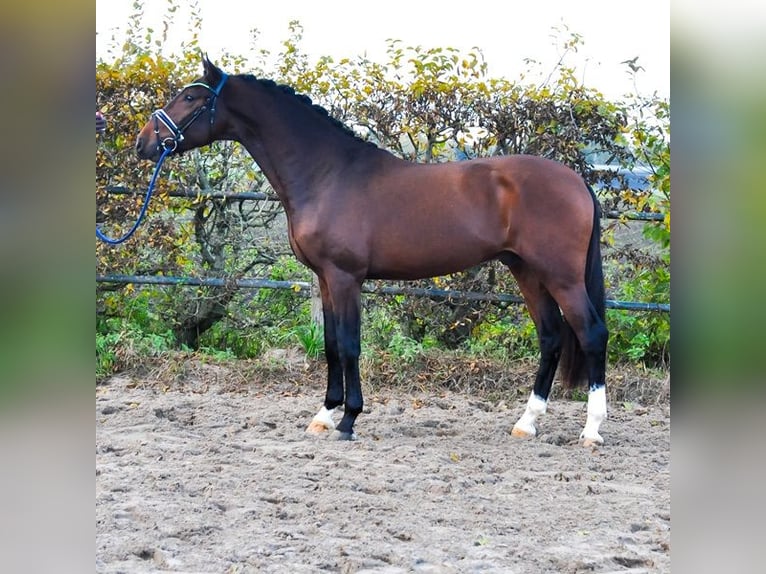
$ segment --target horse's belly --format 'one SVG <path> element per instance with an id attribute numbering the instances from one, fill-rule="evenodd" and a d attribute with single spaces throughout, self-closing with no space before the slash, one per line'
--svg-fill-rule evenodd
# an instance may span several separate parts
<path id="1" fill-rule="evenodd" d="M 390 279 L 411 280 L 446 275 L 464 270 L 496 256 L 499 251 L 486 248 L 460 246 L 456 243 L 432 248 L 422 243 L 401 244 L 395 249 L 389 248 L 372 252 L 367 276 L 372 279 Z"/>

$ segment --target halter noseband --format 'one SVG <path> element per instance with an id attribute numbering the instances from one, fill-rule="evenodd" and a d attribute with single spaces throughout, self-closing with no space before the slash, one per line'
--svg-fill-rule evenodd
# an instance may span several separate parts
<path id="1" fill-rule="evenodd" d="M 210 126 L 212 127 L 215 117 L 216 105 L 217 99 L 228 77 L 227 73 L 222 73 L 222 77 L 215 89 L 206 84 L 201 82 L 195 82 L 182 87 L 182 91 L 187 88 L 197 86 L 205 88 L 211 92 L 212 96 L 208 97 L 203 105 L 196 109 L 183 124 L 180 128 L 169 116 L 162 107 L 151 114 L 155 125 L 154 132 L 157 137 L 157 147 L 171 153 L 177 148 L 178 143 L 184 140 L 183 134 L 196 119 L 210 107 Z M 159 136 L 159 125 L 160 121 L 173 135 L 161 140 Z"/>

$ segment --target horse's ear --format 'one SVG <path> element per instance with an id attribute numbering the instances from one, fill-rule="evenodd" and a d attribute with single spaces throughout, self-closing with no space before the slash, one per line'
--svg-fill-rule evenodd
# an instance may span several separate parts
<path id="1" fill-rule="evenodd" d="M 222 76 L 223 72 L 210 61 L 207 54 L 203 54 L 202 59 L 204 73 L 204 77 L 212 84 L 214 84 L 218 82 Z"/>

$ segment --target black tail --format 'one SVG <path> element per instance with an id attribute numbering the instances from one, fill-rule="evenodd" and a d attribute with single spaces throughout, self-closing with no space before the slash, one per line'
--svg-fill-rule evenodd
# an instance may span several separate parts
<path id="1" fill-rule="evenodd" d="M 586 263 L 585 277 L 586 289 L 591 303 L 599 319 L 605 324 L 605 291 L 600 244 L 600 227 L 601 211 L 599 203 L 592 189 L 588 184 L 588 188 L 594 204 L 594 221 L 590 239 Z M 562 338 L 561 371 L 564 386 L 571 388 L 587 382 L 588 374 L 585 354 L 574 332 L 568 323 L 564 321 L 562 329 Z"/>

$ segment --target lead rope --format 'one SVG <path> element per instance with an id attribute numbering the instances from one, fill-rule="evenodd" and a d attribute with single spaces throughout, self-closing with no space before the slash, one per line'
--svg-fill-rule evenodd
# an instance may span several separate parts
<path id="1" fill-rule="evenodd" d="M 166 156 L 175 148 L 163 147 L 163 151 L 159 159 L 145 196 L 144 202 L 136 221 L 130 230 L 121 237 L 117 238 L 111 238 L 102 233 L 97 224 L 96 227 L 96 237 L 109 244 L 116 245 L 125 241 L 131 237 L 137 229 L 145 215 L 154 189 L 155 183 L 161 167 Z"/>
<path id="2" fill-rule="evenodd" d="M 114 245 L 122 243 L 132 236 L 140 224 L 145 215 L 153 192 L 154 186 L 162 164 L 166 156 L 175 151 L 178 143 L 183 140 L 183 131 L 206 110 L 206 105 L 198 109 L 186 123 L 179 129 L 163 109 L 155 111 L 152 115 L 155 121 L 155 133 L 159 134 L 158 119 L 174 134 L 172 138 L 167 138 L 160 143 L 158 134 L 158 146 L 162 145 L 163 151 L 159 159 L 154 173 L 152 177 L 139 215 L 134 225 L 125 235 L 117 239 L 106 237 L 96 225 L 96 236 L 104 242 Z M 215 89 L 201 82 L 195 82 L 184 87 L 201 86 L 213 93 L 210 114 L 210 125 L 212 126 L 214 119 L 217 99 L 229 75 L 223 73 L 221 79 Z"/>

